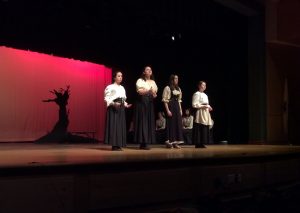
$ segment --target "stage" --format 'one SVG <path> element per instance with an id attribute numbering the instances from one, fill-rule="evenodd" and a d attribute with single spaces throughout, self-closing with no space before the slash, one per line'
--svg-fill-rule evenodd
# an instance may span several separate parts
<path id="1" fill-rule="evenodd" d="M 255 161 L 262 158 L 266 160 L 270 159 L 295 156 L 300 155 L 300 146 L 259 145 L 207 145 L 207 149 L 196 149 L 191 145 L 183 145 L 181 149 L 166 149 L 164 145 L 151 145 L 152 150 L 140 150 L 138 144 L 130 144 L 121 151 L 112 151 L 110 146 L 102 144 L 44 144 L 22 143 L 2 143 L 0 146 L 0 165 L 1 169 L 10 168 L 28 168 L 32 167 L 37 169 L 40 167 L 44 168 L 46 166 L 52 167 L 69 166 L 82 166 L 89 165 L 102 166 L 135 163 L 149 163 L 158 161 L 166 163 L 174 161 L 188 161 L 197 162 L 202 164 L 206 163 L 210 164 L 214 162 L 222 164 L 238 160 L 238 162 Z"/>
<path id="2" fill-rule="evenodd" d="M 0 185 L 1 191 L 0 200 L 0 212 L 18 212 L 25 209 L 32 212 L 156 212 L 175 209 L 204 210 L 211 211 L 214 206 L 207 206 L 209 202 L 203 203 L 203 200 L 221 200 L 226 203 L 232 200 L 248 198 L 254 199 L 258 192 L 262 192 L 268 195 L 273 190 L 284 189 L 285 193 L 298 188 L 300 163 L 300 147 L 296 146 L 254 145 L 208 145 L 206 149 L 197 149 L 189 145 L 183 145 L 181 149 L 166 149 L 164 145 L 152 145 L 152 150 L 139 150 L 137 144 L 131 144 L 122 151 L 110 151 L 111 147 L 103 144 L 42 144 L 20 143 L 2 143 L 0 147 L 0 160 L 1 173 Z"/>

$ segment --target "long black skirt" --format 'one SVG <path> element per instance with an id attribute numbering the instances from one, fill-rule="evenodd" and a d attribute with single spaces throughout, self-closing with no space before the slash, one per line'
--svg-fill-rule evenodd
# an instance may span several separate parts
<path id="1" fill-rule="evenodd" d="M 134 141 L 142 145 L 149 144 L 154 144 L 156 143 L 155 130 L 155 118 L 153 102 L 153 98 L 152 96 L 144 95 L 140 95 L 137 100 L 135 108 L 134 127 Z"/>
<path id="2" fill-rule="evenodd" d="M 126 126 L 125 107 L 123 106 L 118 108 L 112 107 L 114 106 L 110 106 L 107 108 L 106 119 L 105 140 L 104 142 L 113 146 L 125 147 L 126 145 Z"/>
<path id="3" fill-rule="evenodd" d="M 181 117 L 179 102 L 176 100 L 170 100 L 170 101 L 168 104 L 169 110 L 171 111 L 172 115 L 171 117 L 167 116 L 166 123 L 166 140 L 170 142 L 180 141 L 184 141 L 183 136 L 182 115 Z"/>
<path id="4" fill-rule="evenodd" d="M 192 140 L 196 147 L 198 146 L 202 146 L 202 145 L 210 143 L 209 142 L 209 127 L 208 125 L 204 125 L 199 123 L 193 123 L 193 131 Z"/>

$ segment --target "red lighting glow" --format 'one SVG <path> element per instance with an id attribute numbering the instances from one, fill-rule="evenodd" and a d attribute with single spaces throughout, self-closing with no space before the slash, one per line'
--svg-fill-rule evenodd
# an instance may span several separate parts
<path id="1" fill-rule="evenodd" d="M 0 94 L 1 98 L 0 117 L 0 142 L 34 141 L 35 140 L 51 131 L 58 119 L 58 106 L 54 103 L 45 103 L 41 101 L 55 96 L 48 91 L 55 89 L 64 88 L 70 84 L 70 97 L 67 107 L 69 111 L 69 121 L 68 132 L 81 131 L 96 132 L 95 137 L 102 142 L 104 133 L 105 107 L 103 93 L 106 86 L 111 83 L 111 69 L 103 65 L 71 59 L 53 56 L 40 53 L 9 48 L 1 46 L 0 49 Z"/>

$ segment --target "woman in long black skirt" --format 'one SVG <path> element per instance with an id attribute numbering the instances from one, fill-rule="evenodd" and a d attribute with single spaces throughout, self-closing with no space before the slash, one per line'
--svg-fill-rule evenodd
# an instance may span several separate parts
<path id="1" fill-rule="evenodd" d="M 206 90 L 206 84 L 204 81 L 200 81 L 198 85 L 198 91 L 194 93 L 192 100 L 192 105 L 196 110 L 193 127 L 193 143 L 195 144 L 195 148 L 205 148 L 207 147 L 203 144 L 208 144 L 210 136 L 209 135 L 209 127 L 212 126 L 213 122 L 211 118 L 210 111 L 212 111 L 212 107 L 209 104 L 208 96 L 203 92 Z"/>
<path id="2" fill-rule="evenodd" d="M 111 145 L 113 151 L 122 151 L 122 147 L 126 147 L 126 127 L 125 108 L 132 106 L 126 102 L 126 93 L 124 88 L 121 84 L 123 77 L 121 72 L 117 70 L 117 72 L 113 74 L 114 83 L 107 86 L 104 93 L 105 98 L 104 98 L 107 105 L 106 121 L 105 138 L 105 143 Z"/>
<path id="3" fill-rule="evenodd" d="M 146 66 L 141 77 L 137 80 L 136 84 L 136 88 L 138 95 L 135 108 L 134 127 L 135 131 L 134 132 L 134 141 L 140 144 L 140 149 L 148 150 L 150 149 L 149 144 L 156 143 L 155 130 L 155 117 L 154 110 L 153 101 L 157 96 L 157 92 L 158 88 L 153 78 L 151 66 Z"/>
<path id="4" fill-rule="evenodd" d="M 183 137 L 182 114 L 182 110 L 181 106 L 182 98 L 182 94 L 181 90 L 178 85 L 178 76 L 176 75 L 171 75 L 170 78 L 169 85 L 165 87 L 163 91 L 162 100 L 164 103 L 165 108 L 167 116 L 166 123 L 166 144 L 167 148 L 182 148 L 178 145 L 182 143 L 183 143 Z"/>

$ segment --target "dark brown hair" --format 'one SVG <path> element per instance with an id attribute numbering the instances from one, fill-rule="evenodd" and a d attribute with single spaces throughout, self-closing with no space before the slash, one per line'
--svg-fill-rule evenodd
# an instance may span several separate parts
<path id="1" fill-rule="evenodd" d="M 145 82 L 146 80 L 146 78 L 144 72 L 147 67 L 150 67 L 152 71 L 152 69 L 151 66 L 148 65 L 144 67 L 141 77 Z M 154 80 L 153 70 L 152 73 L 150 77 L 151 80 Z"/>
<path id="2" fill-rule="evenodd" d="M 173 74 L 172 74 L 169 79 L 169 86 L 171 90 L 177 89 L 178 91 L 179 89 L 178 83 L 177 85 L 175 85 L 174 80 L 176 76 L 179 77 L 177 75 Z"/>

